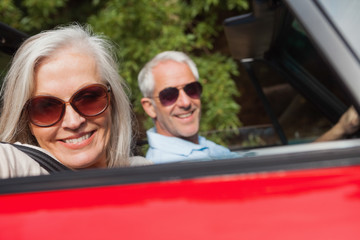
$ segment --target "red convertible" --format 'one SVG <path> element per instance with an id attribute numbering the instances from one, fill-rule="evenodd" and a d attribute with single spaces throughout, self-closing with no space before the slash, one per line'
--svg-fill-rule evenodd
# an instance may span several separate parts
<path id="1" fill-rule="evenodd" d="M 357 133 L 344 140 L 321 143 L 310 143 L 307 135 L 298 143 L 300 133 L 291 135 L 284 121 L 278 117 L 277 112 L 261 85 L 263 80 L 257 71 L 266 67 L 275 72 L 305 100 L 314 104 L 316 111 L 330 122 L 335 123 L 344 111 L 352 104 L 360 113 L 360 36 L 358 32 L 360 4 L 358 0 L 337 1 L 319 0 L 286 0 L 282 1 L 254 1 L 254 12 L 228 19 L 224 23 L 229 45 L 233 55 L 245 69 L 264 104 L 279 141 L 275 146 L 250 150 L 248 157 L 207 161 L 181 162 L 148 166 L 58 173 L 53 175 L 0 180 L 0 239 L 191 239 L 358 239 L 360 235 L 360 143 Z M 299 120 L 306 111 L 292 111 Z M 302 127 L 308 129 L 317 126 L 315 122 Z"/>

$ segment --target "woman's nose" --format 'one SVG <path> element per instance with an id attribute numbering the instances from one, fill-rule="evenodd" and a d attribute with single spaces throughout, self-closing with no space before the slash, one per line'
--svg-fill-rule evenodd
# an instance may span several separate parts
<path id="1" fill-rule="evenodd" d="M 82 116 L 74 110 L 74 109 L 70 104 L 66 104 L 66 106 L 64 116 L 62 122 L 62 127 L 65 128 L 74 129 L 78 129 L 86 120 L 86 118 Z"/>

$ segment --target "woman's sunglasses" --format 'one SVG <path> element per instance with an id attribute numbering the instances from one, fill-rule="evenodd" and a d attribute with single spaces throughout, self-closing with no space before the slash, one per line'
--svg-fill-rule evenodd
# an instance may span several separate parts
<path id="1" fill-rule="evenodd" d="M 61 120 L 65 114 L 66 104 L 70 104 L 75 111 L 79 114 L 84 117 L 92 117 L 97 116 L 104 112 L 109 105 L 110 101 L 110 96 L 109 92 L 111 91 L 110 86 L 106 86 L 101 84 L 92 84 L 82 88 L 75 92 L 68 102 L 63 101 L 63 100 L 53 96 L 36 96 L 27 101 L 26 108 L 30 121 L 35 125 L 41 127 L 49 127 L 55 124 Z"/>
<path id="2" fill-rule="evenodd" d="M 182 88 L 171 87 L 163 89 L 159 94 L 158 98 L 163 106 L 169 106 L 173 104 L 177 101 L 179 94 L 179 89 L 183 89 L 186 94 L 191 98 L 196 99 L 200 99 L 202 91 L 202 85 L 198 82 L 193 82 L 186 85 Z"/>

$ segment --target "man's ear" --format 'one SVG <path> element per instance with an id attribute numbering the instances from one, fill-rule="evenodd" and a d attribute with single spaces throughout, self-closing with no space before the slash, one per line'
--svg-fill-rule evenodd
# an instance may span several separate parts
<path id="1" fill-rule="evenodd" d="M 157 118 L 156 117 L 156 113 L 155 108 L 153 104 L 153 101 L 149 98 L 142 98 L 141 101 L 142 106 L 145 112 L 153 119 Z"/>

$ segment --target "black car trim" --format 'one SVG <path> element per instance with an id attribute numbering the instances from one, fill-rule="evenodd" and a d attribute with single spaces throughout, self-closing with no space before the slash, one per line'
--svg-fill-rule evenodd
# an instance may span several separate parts
<path id="1" fill-rule="evenodd" d="M 23 41 L 29 37 L 28 35 L 9 26 L 1 22 L 0 23 L 0 51 L 1 51 L 9 55 L 13 55 L 17 50 Z"/>
<path id="2" fill-rule="evenodd" d="M 360 144 L 359 140 L 343 140 L 346 141 L 355 141 L 356 145 L 346 148 L 339 148 L 338 142 L 326 143 L 326 148 L 304 152 L 298 152 L 278 154 L 273 154 L 260 156 L 231 159 L 204 161 L 181 162 L 146 166 L 125 168 L 84 170 L 75 172 L 62 172 L 51 175 L 17 178 L 0 180 L 0 194 L 20 193 L 67 189 L 87 188 L 105 186 L 170 181 L 174 180 L 199 178 L 212 176 L 216 177 L 222 175 L 255 173 L 262 172 L 285 171 L 350 166 L 360 165 Z M 285 149 L 292 146 L 286 146 L 279 149 Z M 305 148 L 309 144 L 303 144 Z"/>

